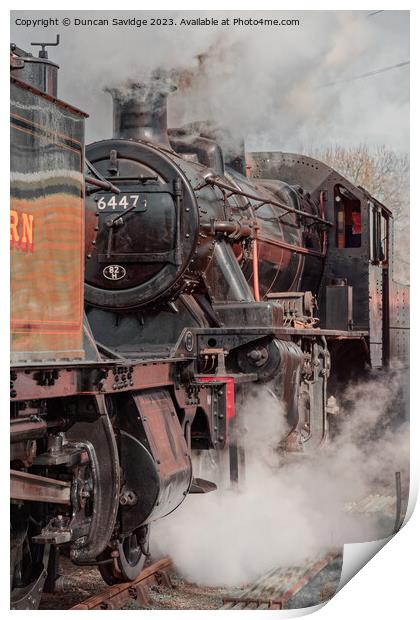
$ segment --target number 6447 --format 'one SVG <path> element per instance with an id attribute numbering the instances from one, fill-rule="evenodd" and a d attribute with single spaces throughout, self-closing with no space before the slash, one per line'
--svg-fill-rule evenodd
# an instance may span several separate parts
<path id="1" fill-rule="evenodd" d="M 97 204 L 99 210 L 105 210 L 126 209 L 130 207 L 136 207 L 139 199 L 139 195 L 127 195 L 125 194 L 120 197 L 113 195 L 107 199 L 104 195 L 100 198 Z"/>

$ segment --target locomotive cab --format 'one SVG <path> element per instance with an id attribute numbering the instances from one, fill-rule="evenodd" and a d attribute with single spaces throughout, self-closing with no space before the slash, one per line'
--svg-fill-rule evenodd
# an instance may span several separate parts
<path id="1" fill-rule="evenodd" d="M 334 227 L 330 239 L 330 257 L 327 263 L 327 280 L 325 284 L 325 305 L 326 309 L 325 324 L 327 328 L 342 328 L 369 332 L 369 362 L 374 367 L 381 367 L 389 362 L 389 257 L 389 236 L 393 226 L 390 211 L 363 189 L 353 187 L 348 183 L 336 183 L 333 188 L 334 206 Z"/>
<path id="2" fill-rule="evenodd" d="M 302 155 L 266 152 L 250 154 L 249 158 L 252 175 L 276 178 L 300 185 L 321 205 L 325 215 L 333 224 L 328 233 L 328 240 L 322 279 L 316 292 L 320 314 L 320 326 L 326 329 L 346 331 L 352 333 L 366 333 L 365 346 L 361 340 L 356 366 L 362 370 L 365 363 L 378 368 L 391 364 L 394 357 L 406 362 L 408 353 L 408 313 L 405 309 L 408 302 L 408 288 L 394 281 L 392 248 L 393 236 L 393 220 L 391 212 L 382 204 L 361 187 L 357 187 L 331 168 L 319 161 Z M 339 348 L 345 351 L 347 368 L 351 367 L 346 346 L 343 342 Z"/>

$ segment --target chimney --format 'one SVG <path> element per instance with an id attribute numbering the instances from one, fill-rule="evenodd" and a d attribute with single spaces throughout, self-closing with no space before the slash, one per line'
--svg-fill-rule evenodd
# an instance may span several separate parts
<path id="1" fill-rule="evenodd" d="M 169 93 L 175 91 L 176 87 L 168 77 L 161 72 L 155 72 L 147 82 L 129 82 L 125 87 L 119 88 L 107 89 L 113 97 L 113 122 L 114 126 L 113 137 L 121 139 L 143 140 L 148 142 L 155 143 L 171 150 L 167 130 L 167 97 Z"/>

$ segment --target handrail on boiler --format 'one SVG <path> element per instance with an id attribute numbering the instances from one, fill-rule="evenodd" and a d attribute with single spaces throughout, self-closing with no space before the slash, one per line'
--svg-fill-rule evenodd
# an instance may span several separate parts
<path id="1" fill-rule="evenodd" d="M 254 208 L 257 209 L 266 204 L 268 204 L 281 208 L 290 213 L 293 213 L 301 217 L 317 221 L 328 226 L 333 226 L 333 223 L 323 218 L 289 206 L 284 203 L 265 198 L 260 196 L 247 193 L 217 179 L 212 175 L 207 175 L 205 178 L 205 183 L 194 189 L 198 191 L 207 185 L 212 185 L 232 193 L 229 195 L 239 195 L 244 197 L 262 203 Z"/>

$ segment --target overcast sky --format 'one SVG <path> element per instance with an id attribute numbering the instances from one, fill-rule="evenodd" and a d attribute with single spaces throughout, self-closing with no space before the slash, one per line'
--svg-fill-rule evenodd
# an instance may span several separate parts
<path id="1" fill-rule="evenodd" d="M 409 66 L 404 66 L 359 79 L 352 78 L 409 61 L 409 13 L 405 11 L 384 11 L 369 17 L 369 11 L 243 12 L 239 17 L 288 18 L 300 19 L 300 26 L 268 27 L 148 26 L 139 28 L 132 26 L 74 26 L 73 19 L 172 17 L 178 24 L 182 18 L 204 17 L 233 18 L 239 15 L 233 12 L 126 12 L 16 11 L 11 13 L 11 41 L 28 50 L 31 41 L 54 40 L 56 33 L 61 35 L 60 47 L 50 49 L 49 56 L 60 65 L 59 96 L 88 112 L 87 141 L 110 137 L 111 133 L 111 100 L 104 87 L 117 85 L 130 78 L 143 76 L 156 67 L 197 70 L 197 55 L 210 51 L 206 72 L 193 81 L 190 91 L 173 96 L 169 104 L 169 117 L 172 125 L 208 118 L 223 125 L 229 125 L 235 134 L 244 136 L 248 147 L 255 150 L 267 148 L 298 152 L 330 144 L 357 145 L 383 145 L 406 152 L 409 147 Z M 46 28 L 17 26 L 16 19 L 38 19 L 57 16 L 61 25 Z M 66 16 L 73 21 L 67 28 L 61 24 Z"/>

